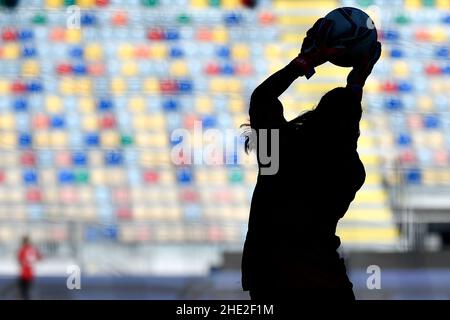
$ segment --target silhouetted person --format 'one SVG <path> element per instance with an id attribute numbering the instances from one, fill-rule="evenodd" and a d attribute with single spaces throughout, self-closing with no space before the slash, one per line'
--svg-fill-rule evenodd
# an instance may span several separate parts
<path id="1" fill-rule="evenodd" d="M 248 290 L 252 299 L 336 299 L 355 300 L 352 284 L 347 276 L 344 262 L 337 252 L 341 240 L 335 234 L 338 220 L 343 217 L 365 179 L 365 170 L 357 152 L 357 142 L 359 135 L 359 123 L 362 114 L 361 101 L 364 83 L 381 53 L 381 46 L 378 41 L 371 53 L 360 65 L 354 66 L 347 79 L 347 87 L 336 88 L 326 93 L 315 108 L 288 122 L 283 115 L 283 107 L 278 98 L 298 77 L 306 75 L 308 79 L 314 72 L 314 68 L 346 51 L 327 47 L 323 40 L 331 25 L 320 18 L 308 32 L 299 55 L 285 67 L 272 75 L 256 88 L 251 97 L 249 113 L 251 126 L 260 138 L 259 129 L 279 129 L 279 169 L 275 175 L 263 175 L 261 169 L 266 166 L 260 161 L 260 154 L 257 146 L 259 172 L 251 204 L 250 215 L 242 262 L 242 285 L 244 290 Z M 315 45 L 316 50 L 305 50 L 305 46 Z"/>
<path id="2" fill-rule="evenodd" d="M 22 300 L 30 300 L 30 295 L 31 288 L 34 280 L 33 263 L 38 260 L 43 259 L 38 249 L 32 245 L 28 236 L 24 236 L 22 239 L 22 244 L 18 252 L 17 256 L 18 262 L 20 266 L 19 287 L 20 292 Z"/>

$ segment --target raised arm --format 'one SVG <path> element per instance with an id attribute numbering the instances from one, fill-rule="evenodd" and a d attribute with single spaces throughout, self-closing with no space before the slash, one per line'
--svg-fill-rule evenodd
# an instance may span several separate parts
<path id="1" fill-rule="evenodd" d="M 278 128 L 283 125 L 286 121 L 283 115 L 283 107 L 278 98 L 297 78 L 304 75 L 308 79 L 315 73 L 314 68 L 322 64 L 330 59 L 344 52 L 345 48 L 330 48 L 326 46 L 325 41 L 328 33 L 332 27 L 332 21 L 327 20 L 320 18 L 307 33 L 302 45 L 299 55 L 286 66 L 269 77 L 254 90 L 250 100 L 250 123 L 253 128 Z"/>
<path id="2" fill-rule="evenodd" d="M 368 56 L 364 57 L 360 64 L 354 66 L 352 70 L 349 74 L 347 78 L 347 87 L 351 89 L 354 93 L 358 100 L 361 101 L 362 97 L 363 88 L 368 77 L 371 73 L 375 64 L 379 59 L 381 55 L 381 43 L 377 42 L 375 46 Z"/>

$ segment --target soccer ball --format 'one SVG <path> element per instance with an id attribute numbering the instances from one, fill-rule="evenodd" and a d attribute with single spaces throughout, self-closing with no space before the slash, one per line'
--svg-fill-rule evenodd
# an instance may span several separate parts
<path id="1" fill-rule="evenodd" d="M 334 10 L 328 13 L 324 18 L 334 21 L 334 25 L 330 31 L 326 40 L 329 47 L 344 47 L 348 48 L 347 52 L 336 58 L 331 59 L 330 62 L 338 66 L 345 67 L 350 67 L 352 66 L 365 55 L 370 54 L 370 51 L 374 49 L 377 41 L 377 32 L 374 24 L 371 18 L 363 11 L 359 9 L 351 7 L 343 7 Z"/>

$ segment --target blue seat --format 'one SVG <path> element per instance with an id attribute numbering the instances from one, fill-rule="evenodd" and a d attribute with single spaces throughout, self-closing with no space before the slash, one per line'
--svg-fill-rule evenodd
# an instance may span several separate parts
<path id="1" fill-rule="evenodd" d="M 96 133 L 90 133 L 85 136 L 85 144 L 88 146 L 98 146 L 100 143 L 100 139 L 98 134 Z"/>
<path id="2" fill-rule="evenodd" d="M 30 147 L 32 143 L 32 138 L 31 134 L 25 133 L 21 133 L 20 135 L 19 133 L 18 142 L 19 146 L 24 147 Z"/>
<path id="3" fill-rule="evenodd" d="M 113 101 L 110 99 L 100 99 L 98 102 L 97 106 L 98 110 L 104 111 L 108 111 L 112 109 L 113 107 Z"/>
<path id="4" fill-rule="evenodd" d="M 450 75 L 450 65 L 445 65 L 447 66 L 443 66 L 441 69 L 442 74 L 449 75 Z"/>
<path id="5" fill-rule="evenodd" d="M 435 56 L 438 58 L 449 58 L 449 48 L 447 47 L 438 47 L 435 52 Z"/>
<path id="6" fill-rule="evenodd" d="M 86 75 L 87 73 L 87 68 L 85 64 L 81 63 L 77 63 L 72 66 L 72 70 L 73 74 L 78 75 Z"/>
<path id="7" fill-rule="evenodd" d="M 404 55 L 402 50 L 400 49 L 392 49 L 390 53 L 390 56 L 393 58 L 402 58 Z"/>
<path id="8" fill-rule="evenodd" d="M 409 135 L 405 133 L 401 133 L 403 134 L 399 134 L 399 136 L 397 138 L 397 144 L 401 146 L 407 146 L 411 145 L 412 140 L 410 136 L 411 135 Z"/>
<path id="9" fill-rule="evenodd" d="M 404 92 L 404 93 L 408 92 L 412 92 L 413 91 L 413 87 L 411 83 L 404 81 L 402 81 L 398 83 L 398 89 L 400 92 Z"/>
<path id="10" fill-rule="evenodd" d="M 37 54 L 37 49 L 33 46 L 27 45 L 22 48 L 22 57 L 27 58 L 31 58 L 36 56 Z"/>
<path id="11" fill-rule="evenodd" d="M 83 152 L 79 151 L 72 153 L 72 161 L 74 165 L 79 166 L 86 166 L 87 164 L 87 155 Z"/>
<path id="12" fill-rule="evenodd" d="M 108 225 L 104 227 L 103 232 L 104 237 L 109 240 L 117 240 L 118 238 L 118 227 L 115 225 Z"/>
<path id="13" fill-rule="evenodd" d="M 69 170 L 65 169 L 61 170 L 60 170 L 58 174 L 58 182 L 61 184 L 70 184 L 74 182 L 75 178 L 74 174 Z"/>
<path id="14" fill-rule="evenodd" d="M 123 157 L 120 151 L 107 151 L 105 154 L 105 164 L 111 166 L 121 165 L 123 162 Z"/>
<path id="15" fill-rule="evenodd" d="M 18 39 L 22 41 L 25 41 L 32 40 L 34 37 L 33 31 L 29 29 L 24 29 L 18 32 Z"/>
<path id="16" fill-rule="evenodd" d="M 91 13 L 85 13 L 81 15 L 80 22 L 82 26 L 92 26 L 96 24 L 97 20 L 95 15 Z"/>
<path id="17" fill-rule="evenodd" d="M 43 87 L 42 83 L 36 80 L 34 81 L 30 81 L 27 85 L 27 91 L 32 93 L 36 93 L 41 92 L 43 91 Z"/>
<path id="18" fill-rule="evenodd" d="M 188 80 L 179 80 L 178 82 L 177 80 L 178 91 L 180 91 L 182 93 L 191 93 L 193 89 L 193 86 L 192 81 Z"/>
<path id="19" fill-rule="evenodd" d="M 403 104 L 401 100 L 397 98 L 391 98 L 386 100 L 385 105 L 386 109 L 393 111 L 401 110 L 403 106 Z"/>
<path id="20" fill-rule="evenodd" d="M 436 115 L 428 114 L 430 115 L 425 115 L 423 119 L 423 124 L 425 128 L 429 129 L 433 129 L 438 128 L 440 124 L 439 119 L 440 118 Z"/>
<path id="21" fill-rule="evenodd" d="M 217 56 L 221 58 L 229 58 L 231 54 L 230 49 L 229 47 L 225 46 L 220 46 L 219 48 L 218 46 L 216 53 L 217 51 Z"/>
<path id="22" fill-rule="evenodd" d="M 217 123 L 216 118 L 215 116 L 204 116 L 202 120 L 202 124 L 205 129 L 211 128 L 215 127 Z"/>
<path id="23" fill-rule="evenodd" d="M 177 101 L 173 99 L 170 99 L 163 101 L 163 109 L 166 111 L 177 111 L 179 106 Z"/>
<path id="24" fill-rule="evenodd" d="M 192 182 L 192 178 L 193 179 L 191 170 L 188 168 L 179 168 L 176 172 L 177 181 L 182 184 L 187 184 Z"/>
<path id="25" fill-rule="evenodd" d="M 416 168 L 410 168 L 412 169 L 408 169 L 405 173 L 405 179 L 408 184 L 421 184 L 421 181 L 422 177 L 420 169 Z"/>
<path id="26" fill-rule="evenodd" d="M 381 31 L 382 39 L 390 41 L 395 41 L 399 40 L 400 36 L 399 32 L 395 30 L 383 30 L 385 31 Z"/>
<path id="27" fill-rule="evenodd" d="M 225 13 L 224 22 L 225 24 L 229 26 L 239 25 L 243 20 L 242 15 L 237 12 L 231 12 L 226 14 Z"/>
<path id="28" fill-rule="evenodd" d="M 164 36 L 166 40 L 178 40 L 180 39 L 180 35 L 178 30 L 169 28 L 165 31 Z"/>
<path id="29" fill-rule="evenodd" d="M 184 55 L 184 51 L 179 47 L 173 47 L 170 49 L 169 56 L 172 58 L 182 58 Z"/>
<path id="30" fill-rule="evenodd" d="M 64 128 L 65 126 L 65 121 L 63 116 L 56 115 L 51 118 L 51 127 L 54 128 Z"/>
<path id="31" fill-rule="evenodd" d="M 221 74 L 228 75 L 234 75 L 235 71 L 234 65 L 227 63 L 221 67 Z"/>
<path id="32" fill-rule="evenodd" d="M 23 172 L 23 180 L 24 184 L 29 185 L 33 185 L 37 184 L 38 180 L 38 177 L 36 171 L 33 169 L 29 169 Z"/>
<path id="33" fill-rule="evenodd" d="M 16 111 L 27 111 L 28 107 L 28 104 L 26 99 L 22 98 L 19 98 L 13 101 L 13 109 Z"/>
<path id="34" fill-rule="evenodd" d="M 83 50 L 83 48 L 79 46 L 75 46 L 69 49 L 69 55 L 73 58 L 82 58 L 84 53 Z"/>

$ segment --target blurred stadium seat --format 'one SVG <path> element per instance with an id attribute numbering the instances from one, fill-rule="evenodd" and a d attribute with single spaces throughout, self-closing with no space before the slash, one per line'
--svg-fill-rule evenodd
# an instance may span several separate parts
<path id="1" fill-rule="evenodd" d="M 184 127 L 192 131 L 195 119 L 201 120 L 204 128 L 235 129 L 247 119 L 247 99 L 258 83 L 297 54 L 302 37 L 315 20 L 333 8 L 343 5 L 359 6 L 373 12 L 383 46 L 383 57 L 367 85 L 359 150 L 367 171 L 366 183 L 337 230 L 346 248 L 371 248 L 396 249 L 399 245 L 399 234 L 390 205 L 388 185 L 409 184 L 424 186 L 450 186 L 449 40 L 450 6 L 448 1 L 346 1 L 328 0 L 306 1 L 266 1 L 255 9 L 243 8 L 240 1 L 180 0 L 175 7 L 170 1 L 83 1 L 33 0 L 22 2 L 15 13 L 0 10 L 0 155 L 4 161 L 0 161 L 0 243 L 9 245 L 16 233 L 15 224 L 37 223 L 30 233 L 37 242 L 60 241 L 69 238 L 69 228 L 62 222 L 73 221 L 85 224 L 84 241 L 89 244 L 104 241 L 116 243 L 199 243 L 240 248 L 244 239 L 250 198 L 256 175 L 255 161 L 223 166 L 175 166 L 170 160 L 171 130 Z M 312 107 L 327 90 L 344 84 L 347 70 L 328 64 L 318 69 L 312 81 L 300 81 L 282 97 L 286 107 L 285 115 L 290 119 L 306 108 Z M 80 29 L 66 29 L 66 6 L 77 4 L 82 8 Z M 390 5 L 389 14 L 377 15 L 376 4 L 382 6 Z M 385 173 L 400 164 L 400 174 Z M 20 21 L 12 20 L 12 14 L 21 15 Z M 427 14 L 416 9 L 426 7 Z"/>

